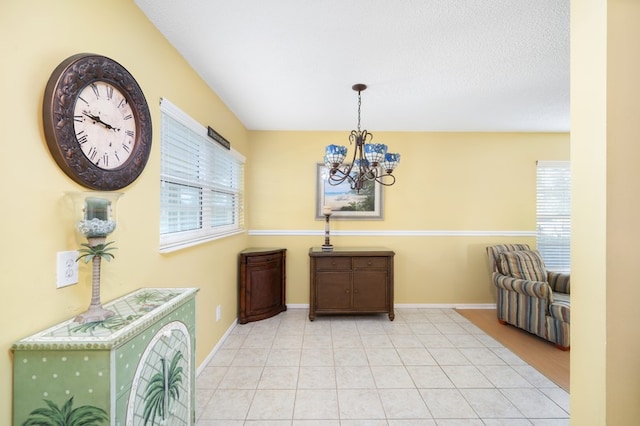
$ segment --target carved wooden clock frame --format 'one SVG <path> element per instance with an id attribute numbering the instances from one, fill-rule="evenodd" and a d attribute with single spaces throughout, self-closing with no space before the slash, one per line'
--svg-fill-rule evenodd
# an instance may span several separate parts
<path id="1" fill-rule="evenodd" d="M 148 104 L 140 87 L 131 74 L 119 63 L 102 55 L 82 53 L 71 56 L 63 61 L 53 72 L 46 86 L 43 102 L 43 122 L 46 141 L 49 149 L 58 166 L 74 181 L 88 188 L 108 191 L 121 189 L 135 181 L 142 172 L 149 158 L 152 140 L 152 125 Z M 126 148 L 126 159 L 116 167 L 106 167 L 98 161 L 90 159 L 80 146 L 87 141 L 76 133 L 74 120 L 93 120 L 93 124 L 104 125 L 106 129 L 113 128 L 100 120 L 97 113 L 88 114 L 82 113 L 87 117 L 77 116 L 76 105 L 80 95 L 88 86 L 97 83 L 120 93 L 130 108 L 135 125 L 135 132 Z M 96 142 L 106 144 L 105 140 Z M 108 131 L 103 134 L 108 138 Z"/>

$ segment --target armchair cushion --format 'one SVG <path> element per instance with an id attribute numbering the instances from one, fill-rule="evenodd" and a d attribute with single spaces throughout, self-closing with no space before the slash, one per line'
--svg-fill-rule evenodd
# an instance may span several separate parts
<path id="1" fill-rule="evenodd" d="M 556 292 L 570 294 L 570 274 L 568 273 L 549 271 L 548 274 L 548 281 L 553 291 Z"/>
<path id="2" fill-rule="evenodd" d="M 553 302 L 549 306 L 549 312 L 551 316 L 557 320 L 567 323 L 570 323 L 570 295 L 562 293 L 554 293 L 554 298 Z"/>
<path id="3" fill-rule="evenodd" d="M 493 277 L 494 284 L 500 289 L 517 293 L 526 296 L 534 298 L 542 299 L 546 302 L 549 298 L 551 293 L 548 283 L 540 281 L 535 281 L 520 279 L 494 272 Z"/>
<path id="4" fill-rule="evenodd" d="M 504 274 L 515 278 L 533 281 L 547 282 L 547 272 L 542 258 L 540 254 L 537 250 L 521 250 L 517 251 L 506 251 L 500 253 L 501 270 Z"/>

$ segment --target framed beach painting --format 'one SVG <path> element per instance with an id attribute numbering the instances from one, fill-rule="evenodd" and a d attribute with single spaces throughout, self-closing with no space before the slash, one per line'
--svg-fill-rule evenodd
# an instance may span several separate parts
<path id="1" fill-rule="evenodd" d="M 332 211 L 331 219 L 350 220 L 383 220 L 383 196 L 382 185 L 376 182 L 369 182 L 359 193 L 351 189 L 348 180 L 338 185 L 332 185 L 328 183 L 329 169 L 322 163 L 317 163 L 316 179 L 317 183 L 316 188 L 316 220 L 324 219 L 323 210 L 326 207 L 330 207 Z"/>

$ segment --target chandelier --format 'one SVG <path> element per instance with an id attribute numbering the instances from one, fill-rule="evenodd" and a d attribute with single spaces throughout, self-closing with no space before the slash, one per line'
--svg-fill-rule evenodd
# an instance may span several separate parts
<path id="1" fill-rule="evenodd" d="M 360 191 L 369 182 L 373 181 L 389 187 L 395 183 L 395 177 L 392 173 L 400 161 L 400 153 L 387 153 L 387 145 L 371 143 L 373 134 L 361 129 L 361 93 L 368 87 L 364 84 L 354 84 L 351 89 L 358 92 L 358 115 L 357 130 L 352 130 L 349 136 L 350 145 L 355 143 L 352 162 L 343 164 L 348 152 L 346 147 L 332 144 L 326 147 L 325 152 L 324 162 L 329 171 L 328 183 L 333 186 L 348 182 L 352 190 Z"/>

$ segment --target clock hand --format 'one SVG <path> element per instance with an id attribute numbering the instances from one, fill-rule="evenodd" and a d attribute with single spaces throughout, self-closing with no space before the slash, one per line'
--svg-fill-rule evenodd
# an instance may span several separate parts
<path id="1" fill-rule="evenodd" d="M 93 115 L 84 111 L 83 110 L 82 114 L 88 117 L 95 122 L 102 124 L 106 128 L 110 130 L 118 131 L 121 129 L 118 129 L 103 121 L 99 116 Z"/>
<path id="2" fill-rule="evenodd" d="M 88 117 L 94 121 L 100 121 L 99 117 L 93 115 L 85 111 L 83 111 L 82 114 Z"/>
<path id="3" fill-rule="evenodd" d="M 83 111 L 83 114 L 90 118 L 91 119 L 95 122 L 97 122 L 105 126 L 107 129 L 112 130 L 116 130 L 116 128 L 115 128 L 109 124 L 103 121 L 99 116 L 93 115 Z"/>

